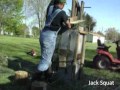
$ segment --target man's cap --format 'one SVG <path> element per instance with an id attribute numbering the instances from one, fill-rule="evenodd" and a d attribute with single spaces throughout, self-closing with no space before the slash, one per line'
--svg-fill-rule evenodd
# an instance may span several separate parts
<path id="1" fill-rule="evenodd" d="M 61 3 L 66 3 L 66 0 L 57 0 Z"/>
<path id="2" fill-rule="evenodd" d="M 54 0 L 54 4 L 62 3 L 66 3 L 66 0 Z"/>

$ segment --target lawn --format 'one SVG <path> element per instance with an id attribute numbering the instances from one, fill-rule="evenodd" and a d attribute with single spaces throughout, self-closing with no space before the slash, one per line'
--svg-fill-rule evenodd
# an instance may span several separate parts
<path id="1" fill-rule="evenodd" d="M 4 36 L 0 36 L 0 56 L 3 57 L 8 58 L 8 67 L 9 68 L 5 67 L 0 68 L 0 82 L 1 86 L 5 88 L 5 90 L 16 90 L 16 87 L 20 87 L 19 86 L 15 86 L 11 85 L 11 79 L 10 81 L 9 76 L 15 75 L 14 74 L 16 70 L 26 70 L 31 73 L 32 72 L 34 71 L 35 67 L 39 60 L 40 52 L 39 41 L 38 39 L 30 38 L 26 38 L 14 37 Z M 31 56 L 26 53 L 27 52 L 28 52 L 33 49 L 36 51 L 37 55 L 36 57 Z M 18 90 L 23 90 L 23 87 L 17 89 L 20 89 Z M 7 86 L 9 87 L 6 87 Z M 10 89 L 11 88 L 13 89 Z"/>
<path id="2" fill-rule="evenodd" d="M 0 87 L 4 89 L 5 90 L 26 90 L 25 87 L 26 86 L 19 86 L 18 84 L 14 84 L 9 77 L 14 75 L 15 71 L 18 70 L 26 70 L 31 73 L 33 73 L 34 69 L 35 69 L 37 64 L 39 61 L 40 54 L 39 39 L 31 38 L 12 37 L 8 36 L 0 36 L 0 56 L 8 59 L 8 66 L 0 66 Z M 54 85 L 55 87 L 51 90 L 61 90 L 64 86 L 64 90 L 112 90 L 117 89 L 115 90 L 120 90 L 120 88 L 116 89 L 118 86 L 119 88 L 120 80 L 119 82 L 120 77 L 120 73 L 118 71 L 104 70 L 99 70 L 94 68 L 92 62 L 92 58 L 95 56 L 96 52 L 97 45 L 92 43 L 86 43 L 86 48 L 85 63 L 82 74 L 81 75 L 81 79 L 74 84 L 70 86 L 71 85 L 67 85 L 62 82 L 56 83 Z M 97 80 L 114 81 L 115 83 L 115 85 L 113 86 L 93 86 L 88 86 L 89 79 L 90 80 Z M 36 50 L 37 56 L 34 57 L 27 54 L 25 53 L 31 50 L 32 49 Z M 107 43 L 107 45 L 111 45 L 110 52 L 112 52 L 113 55 L 116 56 L 115 53 L 115 45 L 110 43 Z"/>

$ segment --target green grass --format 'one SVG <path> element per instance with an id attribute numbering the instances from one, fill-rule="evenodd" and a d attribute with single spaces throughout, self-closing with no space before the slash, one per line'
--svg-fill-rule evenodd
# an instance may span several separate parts
<path id="1" fill-rule="evenodd" d="M 36 59 L 37 60 L 39 59 L 33 58 L 31 57 L 26 54 L 26 52 L 31 51 L 29 50 L 34 49 L 37 53 L 38 57 L 40 53 L 39 47 L 40 49 L 39 44 L 39 43 L 38 39 L 28 38 L 13 37 L 5 36 L 0 36 L 0 53 L 1 53 L 8 56 L 9 57 L 18 57 L 24 60 L 30 61 L 31 62 L 36 63 Z"/>
<path id="2" fill-rule="evenodd" d="M 39 39 L 29 38 L 14 37 L 6 36 L 0 36 L 0 55 L 7 56 L 9 59 L 8 63 L 9 63 L 8 67 L 0 67 L 0 86 L 2 85 L 5 89 L 6 90 L 25 90 L 23 86 L 16 85 L 12 84 L 9 78 L 9 77 L 14 75 L 14 71 L 17 70 L 26 70 L 32 73 L 34 70 L 37 63 L 39 62 L 40 54 Z M 97 44 L 89 43 L 87 43 L 86 46 L 85 64 L 85 66 L 84 66 L 81 80 L 76 83 L 76 88 L 79 88 L 75 90 L 101 90 L 97 88 L 101 88 L 99 86 L 93 87 L 94 86 L 89 86 L 87 85 L 89 80 L 97 80 L 101 79 L 108 80 L 114 80 L 117 86 L 118 85 L 120 84 L 119 78 L 120 80 L 120 76 L 119 72 L 108 70 L 99 70 L 94 68 L 92 62 L 93 57 L 97 54 L 96 53 Z M 37 52 L 37 56 L 36 57 L 32 57 L 32 56 L 26 54 L 26 52 L 31 51 L 29 50 L 33 49 Z M 116 46 L 113 44 L 109 43 L 106 45 L 111 45 L 110 52 L 112 52 L 113 55 L 116 56 L 115 49 Z M 56 85 L 57 88 L 51 90 L 61 90 L 60 84 L 58 84 L 58 86 Z M 70 86 L 63 85 L 63 83 L 60 83 L 64 86 L 69 87 L 64 89 L 67 90 L 72 90 L 74 89 L 70 89 Z M 111 90 L 115 87 L 112 87 L 112 89 L 108 89 L 109 87 L 107 89 L 103 88 L 100 89 L 103 90 Z"/>
<path id="3" fill-rule="evenodd" d="M 3 57 L 8 57 L 9 60 L 8 61 L 9 64 L 7 69 L 7 67 L 3 67 L 1 68 L 0 66 L 0 85 L 8 84 L 9 89 L 10 88 L 8 83 L 10 83 L 11 82 L 9 78 L 11 76 L 13 76 L 15 71 L 18 70 L 27 70 L 29 72 L 33 72 L 35 68 L 36 65 L 39 61 L 40 54 L 39 39 L 29 38 L 12 37 L 7 36 L 0 36 L 0 55 Z M 36 51 L 37 55 L 36 57 L 33 57 L 25 53 L 31 50 L 32 49 L 34 49 Z M 6 90 L 11 90 L 6 88 L 8 87 L 6 87 L 5 87 Z M 18 90 L 22 90 L 24 89 L 20 89 Z"/>

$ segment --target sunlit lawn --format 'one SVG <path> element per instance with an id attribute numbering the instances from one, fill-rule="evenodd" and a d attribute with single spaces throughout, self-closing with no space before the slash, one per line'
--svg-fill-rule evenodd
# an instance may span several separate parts
<path id="1" fill-rule="evenodd" d="M 12 75 L 14 75 L 14 71 L 17 70 L 26 70 L 30 72 L 33 72 L 36 65 L 39 61 L 40 53 L 39 40 L 34 38 L 26 38 L 16 37 L 4 36 L 0 36 L 0 55 L 6 56 L 10 59 L 9 62 L 12 65 L 8 67 L 0 67 L 0 86 L 4 86 L 5 90 L 25 90 L 24 87 L 19 88 L 19 85 L 17 86 L 12 85 L 10 80 L 8 77 Z M 78 82 L 76 84 L 76 90 L 96 90 L 98 87 L 93 88 L 92 86 L 88 86 L 88 81 L 91 80 L 102 79 L 113 80 L 117 83 L 116 85 L 120 84 L 119 79 L 120 79 L 120 75 L 119 72 L 108 70 L 99 70 L 94 68 L 93 65 L 92 60 L 96 53 L 97 44 L 91 43 L 87 43 L 86 45 L 86 49 L 85 64 L 83 70 L 83 74 L 82 79 Z M 26 52 L 31 51 L 29 50 L 33 49 L 37 52 L 37 56 L 36 57 L 32 57 L 32 56 L 26 54 Z M 115 49 L 116 46 L 113 44 L 108 44 L 107 42 L 107 45 L 111 45 L 110 52 L 112 52 L 113 55 L 116 56 Z M 74 89 L 70 89 L 70 87 L 69 86 L 68 90 L 72 90 Z M 103 89 L 106 90 L 110 90 L 108 89 Z M 56 90 L 60 90 L 62 89 L 58 89 Z M 59 84 L 58 87 L 60 88 Z M 65 90 L 67 89 L 66 87 Z M 52 89 L 55 90 L 57 89 Z M 63 86 L 65 86 L 64 84 Z"/>

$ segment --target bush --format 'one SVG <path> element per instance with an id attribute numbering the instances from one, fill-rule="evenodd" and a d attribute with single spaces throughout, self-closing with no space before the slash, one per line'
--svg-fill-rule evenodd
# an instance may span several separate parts
<path id="1" fill-rule="evenodd" d="M 2 54 L 0 54 L 0 66 L 6 66 L 7 68 L 8 64 L 8 57 Z"/>

